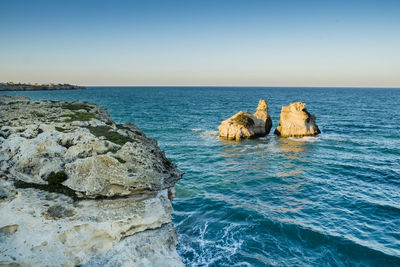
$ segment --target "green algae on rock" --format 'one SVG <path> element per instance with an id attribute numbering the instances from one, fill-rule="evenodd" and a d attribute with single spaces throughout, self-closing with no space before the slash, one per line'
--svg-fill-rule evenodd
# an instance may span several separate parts
<path id="1" fill-rule="evenodd" d="M 103 136 L 109 141 L 119 145 L 123 145 L 127 142 L 134 142 L 135 140 L 126 135 L 123 135 L 114 130 L 112 127 L 108 126 L 97 126 L 93 127 L 91 126 L 86 127 L 89 129 L 92 134 L 98 137 Z"/>
<path id="2" fill-rule="evenodd" d="M 233 118 L 233 121 L 237 123 L 237 124 L 245 127 L 249 127 L 254 126 L 254 122 L 253 119 L 243 114 L 240 114 Z"/>
<path id="3" fill-rule="evenodd" d="M 68 114 L 64 114 L 60 116 L 63 117 L 69 117 L 69 119 L 65 121 L 68 121 L 66 122 L 79 121 L 87 121 L 94 118 L 97 118 L 95 114 L 90 113 L 86 112 L 75 112 L 77 113 Z"/>

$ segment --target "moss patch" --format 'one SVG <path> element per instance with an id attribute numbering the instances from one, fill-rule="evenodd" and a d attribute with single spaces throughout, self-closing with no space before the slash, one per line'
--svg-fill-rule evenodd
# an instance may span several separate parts
<path id="1" fill-rule="evenodd" d="M 246 127 L 254 126 L 254 121 L 250 118 L 246 116 L 239 114 L 241 115 L 236 116 L 233 120 L 238 124 Z"/>
<path id="2" fill-rule="evenodd" d="M 55 129 L 56 130 L 60 132 L 64 132 L 67 130 L 65 128 L 59 127 L 56 126 Z"/>
<path id="3" fill-rule="evenodd" d="M 25 188 L 32 188 L 55 193 L 63 194 L 70 197 L 75 200 L 77 200 L 77 197 L 74 190 L 70 189 L 70 188 L 63 185 L 62 184 L 68 177 L 66 173 L 62 171 L 61 172 L 53 173 L 55 172 L 50 173 L 48 177 L 47 178 L 48 183 L 47 185 L 41 184 L 31 183 L 20 181 L 15 181 L 14 183 L 15 187 L 24 189 Z"/>
<path id="4" fill-rule="evenodd" d="M 65 114 L 60 116 L 63 117 L 69 117 L 70 119 L 66 121 L 68 122 L 77 121 L 87 121 L 93 118 L 97 118 L 95 114 L 84 112 L 77 112 L 73 114 Z"/>
<path id="5" fill-rule="evenodd" d="M 117 156 L 112 156 L 116 159 L 121 163 L 126 163 L 126 161 L 121 158 Z"/>
<path id="6" fill-rule="evenodd" d="M 90 111 L 91 107 L 87 104 L 83 103 L 67 103 L 60 106 L 64 109 L 68 109 L 74 111 L 79 110 L 83 110 Z"/>
<path id="7" fill-rule="evenodd" d="M 98 137 L 103 136 L 109 141 L 122 146 L 123 145 L 127 142 L 134 142 L 135 140 L 127 136 L 122 135 L 118 133 L 111 128 L 107 126 L 100 126 L 94 127 L 88 126 L 87 128 L 89 129 L 92 134 Z"/>
<path id="8" fill-rule="evenodd" d="M 119 130 L 120 129 L 130 130 L 130 128 L 126 127 L 122 124 L 116 124 L 116 126 Z"/>
<path id="9" fill-rule="evenodd" d="M 43 117 L 46 116 L 42 113 L 36 111 L 32 111 L 31 114 L 35 117 Z"/>

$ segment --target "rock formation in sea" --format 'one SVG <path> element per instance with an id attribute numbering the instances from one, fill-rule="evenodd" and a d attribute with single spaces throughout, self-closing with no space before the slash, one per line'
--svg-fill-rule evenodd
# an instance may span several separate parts
<path id="1" fill-rule="evenodd" d="M 295 137 L 312 136 L 321 133 L 317 125 L 315 116 L 311 114 L 306 110 L 305 105 L 307 104 L 300 102 L 295 102 L 287 106 L 283 106 L 281 111 L 280 120 L 280 124 L 276 129 L 274 133 L 279 136 L 284 137 Z"/>
<path id="2" fill-rule="evenodd" d="M 0 96 L 0 265 L 15 266 L 184 266 L 176 250 L 177 236 L 171 220 L 172 207 L 171 202 L 175 194 L 174 184 L 181 179 L 183 174 L 165 155 L 158 146 L 156 141 L 149 138 L 134 125 L 130 123 L 119 125 L 113 122 L 105 110 L 98 106 L 87 102 L 30 101 L 28 97 Z"/>
<path id="3" fill-rule="evenodd" d="M 257 109 L 256 113 L 252 114 L 247 111 L 241 111 L 237 113 L 228 119 L 223 121 L 218 128 L 220 137 L 235 140 L 247 139 L 252 138 L 265 136 L 269 133 L 272 126 L 272 121 L 268 112 L 268 106 L 265 100 L 260 100 Z"/>

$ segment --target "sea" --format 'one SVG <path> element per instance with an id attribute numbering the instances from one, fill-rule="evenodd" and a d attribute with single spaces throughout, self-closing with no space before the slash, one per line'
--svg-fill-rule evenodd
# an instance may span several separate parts
<path id="1" fill-rule="evenodd" d="M 185 174 L 180 182 L 176 184 L 177 195 L 173 202 L 173 221 L 179 236 L 177 249 L 186 266 L 400 266 L 400 89 L 378 88 L 309 88 L 255 87 L 89 87 L 85 90 L 2 92 L 2 94 L 25 95 L 34 100 L 46 99 L 68 101 L 80 100 L 93 102 L 107 109 L 112 118 L 118 123 L 129 121 L 137 125 L 149 136 L 157 140 L 159 145 Z M 270 134 L 261 138 L 236 142 L 218 138 L 218 127 L 221 122 L 241 110 L 255 112 L 259 99 L 266 99 L 274 126 Z M 272 133 L 278 125 L 281 107 L 297 101 L 305 102 L 307 110 L 316 116 L 318 125 L 322 133 L 316 137 L 294 138 L 279 138 Z"/>

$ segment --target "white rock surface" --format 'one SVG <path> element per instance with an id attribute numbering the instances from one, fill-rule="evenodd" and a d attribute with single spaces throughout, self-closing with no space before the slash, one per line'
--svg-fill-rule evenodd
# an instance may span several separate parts
<path id="1" fill-rule="evenodd" d="M 299 102 L 295 102 L 287 106 L 282 107 L 280 118 L 280 123 L 274 133 L 279 136 L 284 137 L 300 137 L 318 135 L 320 131 L 317 125 L 315 116 L 311 114 L 307 111 L 305 107 L 305 103 Z"/>
<path id="2" fill-rule="evenodd" d="M 147 138 L 134 124 L 114 125 L 106 111 L 95 105 L 81 102 L 69 103 L 50 101 L 31 102 L 26 98 L 0 96 L 0 266 L 74 266 L 78 265 L 95 266 L 184 266 L 176 251 L 176 233 L 171 223 L 172 206 L 171 201 L 175 191 L 174 185 L 183 175 L 172 162 L 167 159 L 154 140 Z"/>
<path id="3" fill-rule="evenodd" d="M 177 241 L 177 237 L 172 224 L 165 224 L 161 228 L 153 230 L 147 230 L 128 237 L 108 251 L 104 258 L 94 258 L 86 264 L 83 267 L 105 266 L 109 267 L 118 266 L 124 266 L 128 267 L 133 266 L 140 266 L 144 267 L 151 266 L 157 267 L 162 266 L 166 266 L 166 262 L 179 262 L 180 260 L 173 252 L 175 249 Z M 154 247 L 161 248 L 155 250 Z"/>

